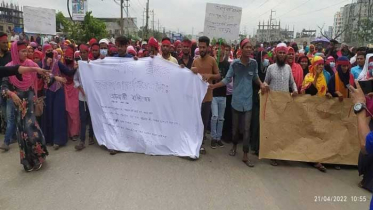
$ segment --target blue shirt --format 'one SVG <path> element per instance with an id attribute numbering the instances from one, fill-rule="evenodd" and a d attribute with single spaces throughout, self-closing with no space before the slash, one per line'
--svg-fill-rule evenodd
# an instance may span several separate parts
<path id="1" fill-rule="evenodd" d="M 134 57 L 132 55 L 127 53 L 127 54 L 124 55 L 126 56 L 119 56 L 119 54 L 116 54 L 111 57 L 119 57 L 130 58 Z"/>
<path id="2" fill-rule="evenodd" d="M 366 140 L 366 150 L 368 154 L 373 154 L 373 132 L 371 132 L 367 135 Z M 370 206 L 370 210 L 373 210 L 373 195 L 372 198 Z"/>
<path id="3" fill-rule="evenodd" d="M 252 84 L 254 79 L 255 81 L 258 77 L 258 65 L 255 59 L 250 59 L 248 64 L 246 66 L 242 63 L 240 59 L 235 59 L 231 64 L 229 68 L 228 72 L 226 76 L 222 81 L 225 85 L 229 84 L 232 80 L 233 77 L 234 79 L 232 97 L 232 101 L 231 106 L 237 111 L 244 112 L 252 110 L 252 104 L 253 88 Z"/>
<path id="4" fill-rule="evenodd" d="M 351 69 L 351 73 L 353 74 L 354 79 L 358 79 L 359 76 L 363 69 L 363 67 L 357 66 L 356 66 Z"/>

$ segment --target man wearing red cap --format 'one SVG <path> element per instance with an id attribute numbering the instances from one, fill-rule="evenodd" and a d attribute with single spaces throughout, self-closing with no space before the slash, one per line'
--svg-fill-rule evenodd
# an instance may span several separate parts
<path id="1" fill-rule="evenodd" d="M 181 64 L 189 69 L 191 69 L 193 61 L 193 58 L 191 56 L 191 44 L 192 44 L 190 40 L 186 38 L 185 38 L 182 43 L 181 45 L 182 47 L 182 57 L 181 57 L 178 62 L 180 66 Z"/>
<path id="2" fill-rule="evenodd" d="M 210 43 L 210 39 L 206 36 L 202 36 L 199 39 L 198 47 L 199 46 L 200 57 L 194 60 L 191 70 L 196 74 L 198 73 L 202 75 L 203 80 L 210 83 L 214 80 L 218 80 L 222 78 L 219 73 L 219 69 L 217 63 L 214 58 L 208 55 L 207 51 Z M 204 135 L 203 139 L 207 138 L 206 137 L 206 132 L 209 120 L 210 120 L 211 108 L 212 101 L 213 95 L 211 88 L 207 92 L 202 104 L 201 111 L 202 118 L 204 126 Z M 205 148 L 201 145 L 200 152 L 202 154 L 206 154 Z"/>
<path id="3" fill-rule="evenodd" d="M 87 123 L 89 126 L 89 139 L 88 144 L 93 146 L 94 142 L 94 138 L 93 140 L 94 135 L 93 130 L 92 123 L 89 110 L 86 101 L 87 101 L 83 87 L 81 81 L 81 79 L 79 69 L 76 74 L 74 76 L 74 87 L 78 89 L 79 91 L 79 112 L 81 125 L 80 128 L 80 140 L 79 144 L 75 146 L 75 149 L 79 151 L 84 149 L 85 147 L 86 135 L 86 129 Z M 87 61 L 88 60 L 88 56 L 89 48 L 87 45 L 83 44 L 79 47 L 81 60 L 83 61 Z"/>
<path id="4" fill-rule="evenodd" d="M 174 45 L 176 49 L 176 57 L 174 58 L 180 59 L 182 56 L 182 45 L 180 40 L 176 40 L 178 41 L 175 41 Z"/>
<path id="5" fill-rule="evenodd" d="M 254 167 L 254 164 L 250 161 L 248 157 L 250 141 L 250 130 L 252 114 L 253 100 L 252 101 L 253 93 L 253 82 L 259 85 L 262 91 L 265 92 L 267 87 L 260 81 L 258 74 L 258 65 L 256 60 L 250 58 L 253 52 L 253 47 L 249 40 L 250 39 L 243 39 L 240 43 L 240 47 L 243 55 L 238 59 L 234 60 L 230 66 L 226 77 L 219 83 L 210 85 L 209 88 L 212 89 L 222 87 L 229 84 L 234 77 L 232 103 L 232 108 L 233 140 L 232 138 L 233 146 L 229 154 L 231 156 L 235 156 L 237 151 L 237 146 L 239 138 L 239 130 L 241 122 L 243 122 L 244 131 L 243 146 L 243 150 L 244 154 L 242 160 L 248 167 Z"/>
<path id="6" fill-rule="evenodd" d="M 292 92 L 292 96 L 296 96 L 298 94 L 298 90 L 297 85 L 294 80 L 291 67 L 287 63 L 286 65 L 288 48 L 285 43 L 281 43 L 277 45 L 275 50 L 276 56 L 276 62 L 268 67 L 265 79 L 265 84 L 269 89 L 273 91 Z M 279 164 L 276 160 L 271 160 L 271 165 L 276 166 Z"/>
<path id="7" fill-rule="evenodd" d="M 162 52 L 162 57 L 163 59 L 173 63 L 178 64 L 178 62 L 176 58 L 171 55 L 170 50 L 171 42 L 169 38 L 167 37 L 166 37 L 162 39 L 162 44 L 161 48 Z"/>
<path id="8" fill-rule="evenodd" d="M 154 56 L 158 56 L 158 49 L 159 47 L 158 42 L 154 37 L 150 37 L 148 44 L 148 51 L 150 52 L 149 55 L 149 56 L 153 55 Z"/>

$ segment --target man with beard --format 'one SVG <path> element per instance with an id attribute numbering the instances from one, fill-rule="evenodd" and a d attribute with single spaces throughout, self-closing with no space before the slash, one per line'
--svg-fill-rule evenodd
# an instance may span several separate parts
<path id="1" fill-rule="evenodd" d="M 162 39 L 162 44 L 161 48 L 162 52 L 162 57 L 163 59 L 173 63 L 178 64 L 178 62 L 176 58 L 172 56 L 170 50 L 171 44 L 171 40 L 167 37 L 166 37 Z"/>
<path id="2" fill-rule="evenodd" d="M 203 80 L 210 83 L 215 80 L 220 80 L 221 78 L 219 73 L 219 69 L 217 63 L 214 58 L 207 54 L 207 52 L 210 42 L 210 38 L 203 36 L 199 38 L 198 48 L 199 46 L 200 57 L 194 60 L 191 70 L 196 74 L 199 73 L 202 75 Z M 201 111 L 202 118 L 204 126 L 204 140 L 211 112 L 211 107 L 213 95 L 211 88 L 207 92 L 202 104 Z M 206 154 L 205 148 L 201 145 L 200 152 L 202 154 Z"/>
<path id="3" fill-rule="evenodd" d="M 287 59 L 286 55 L 288 50 L 286 44 L 282 43 L 277 45 L 275 50 L 276 54 L 276 62 L 268 67 L 264 85 L 269 86 L 270 91 L 279 91 L 288 92 L 290 91 L 292 96 L 297 96 L 298 92 L 297 86 L 294 80 L 291 67 L 286 63 Z M 271 160 L 271 165 L 276 166 L 278 165 L 276 160 Z"/>
<path id="4" fill-rule="evenodd" d="M 192 44 L 190 40 L 186 38 L 185 38 L 182 43 L 182 57 L 178 60 L 179 65 L 182 65 L 188 68 L 189 69 L 191 69 L 193 61 L 193 58 L 191 56 L 191 44 Z"/>
<path id="5" fill-rule="evenodd" d="M 254 164 L 250 161 L 248 157 L 250 141 L 250 128 L 252 115 L 253 99 L 253 82 L 260 86 L 261 90 L 265 93 L 266 87 L 260 80 L 258 74 L 258 65 L 256 60 L 250 58 L 254 48 L 248 39 L 245 39 L 240 42 L 240 47 L 242 51 L 242 57 L 233 61 L 225 78 L 217 84 L 209 85 L 209 89 L 213 89 L 225 86 L 231 82 L 234 77 L 232 105 L 233 123 L 233 146 L 229 154 L 231 157 L 236 155 L 237 146 L 239 138 L 239 129 L 242 122 L 244 129 L 243 148 L 244 154 L 242 160 L 248 167 L 254 167 Z"/>

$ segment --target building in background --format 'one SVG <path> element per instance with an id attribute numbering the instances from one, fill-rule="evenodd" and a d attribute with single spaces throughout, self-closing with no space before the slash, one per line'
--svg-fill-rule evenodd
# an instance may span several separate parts
<path id="1" fill-rule="evenodd" d="M 10 32 L 14 30 L 15 32 L 20 33 L 23 31 L 23 12 L 20 6 L 12 3 L 5 3 L 3 0 L 0 5 L 0 31 L 10 34 Z"/>
<path id="2" fill-rule="evenodd" d="M 121 27 L 120 24 L 120 18 L 96 18 L 104 22 L 106 26 L 106 30 L 107 30 L 110 36 L 112 36 L 116 37 L 120 36 Z M 135 18 L 124 18 L 123 25 L 124 23 L 124 30 L 126 37 L 129 33 L 132 37 L 137 37 L 138 35 L 137 19 Z"/>
<path id="3" fill-rule="evenodd" d="M 361 45 L 365 45 L 370 44 L 366 37 L 362 37 L 362 34 L 367 34 L 367 30 L 371 30 L 369 28 L 367 29 L 366 24 L 372 24 L 373 20 L 372 15 L 373 17 L 373 0 L 357 0 L 352 3 L 345 5 L 340 11 L 335 14 L 334 19 L 334 30 L 333 37 L 337 36 L 338 34 L 342 32 L 341 36 L 336 40 L 343 42 L 356 46 Z"/>
<path id="4" fill-rule="evenodd" d="M 316 38 L 317 31 L 309 29 L 309 30 L 303 29 L 301 32 L 297 32 L 296 34 L 296 38 L 293 40 L 299 45 L 297 46 L 302 46 L 304 42 L 311 43 L 311 41 L 315 40 Z"/>

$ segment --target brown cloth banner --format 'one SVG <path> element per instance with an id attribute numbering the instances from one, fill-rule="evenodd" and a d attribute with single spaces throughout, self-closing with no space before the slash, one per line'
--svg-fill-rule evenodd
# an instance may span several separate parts
<path id="1" fill-rule="evenodd" d="M 292 98 L 288 92 L 272 92 L 261 96 L 260 105 L 260 158 L 297 161 L 327 163 L 349 165 L 357 165 L 360 148 L 359 145 L 357 131 L 357 120 L 352 108 L 352 103 L 351 99 L 345 99 L 342 103 L 335 99 L 329 99 L 322 97 L 306 95 L 302 95 Z"/>

